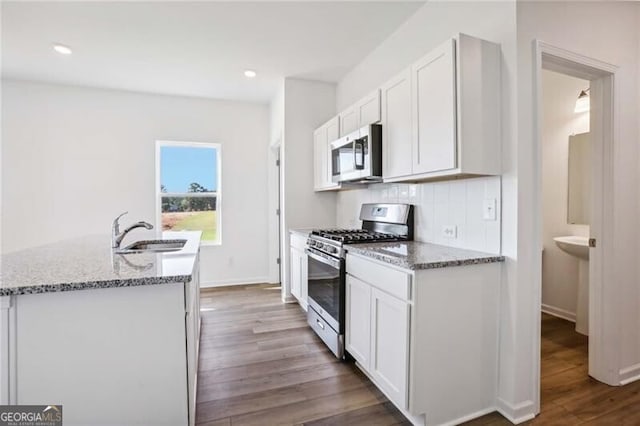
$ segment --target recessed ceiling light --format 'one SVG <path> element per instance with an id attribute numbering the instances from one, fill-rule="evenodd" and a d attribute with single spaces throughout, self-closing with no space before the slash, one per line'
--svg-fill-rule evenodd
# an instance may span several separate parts
<path id="1" fill-rule="evenodd" d="M 253 78 L 257 76 L 257 73 L 253 70 L 245 70 L 244 73 L 245 76 L 249 78 Z"/>
<path id="2" fill-rule="evenodd" d="M 68 55 L 72 54 L 72 49 L 69 47 L 61 44 L 57 44 L 57 43 L 53 45 L 53 49 L 58 53 L 62 54 L 63 55 Z"/>

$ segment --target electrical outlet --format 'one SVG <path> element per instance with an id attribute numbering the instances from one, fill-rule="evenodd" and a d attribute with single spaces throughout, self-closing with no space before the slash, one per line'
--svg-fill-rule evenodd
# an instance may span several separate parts
<path id="1" fill-rule="evenodd" d="M 483 219 L 487 221 L 493 221 L 497 220 L 497 216 L 496 199 L 492 198 L 493 199 L 484 199 L 483 204 Z"/>
<path id="2" fill-rule="evenodd" d="M 457 237 L 457 226 L 453 225 L 444 225 L 442 228 L 442 237 L 450 239 L 456 239 Z"/>

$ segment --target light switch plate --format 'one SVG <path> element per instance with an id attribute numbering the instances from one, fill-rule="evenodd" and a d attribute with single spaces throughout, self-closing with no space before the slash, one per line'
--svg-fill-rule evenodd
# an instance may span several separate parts
<path id="1" fill-rule="evenodd" d="M 442 228 L 442 237 L 450 239 L 456 239 L 457 237 L 457 226 L 453 225 L 444 225 Z"/>
<path id="2" fill-rule="evenodd" d="M 483 219 L 487 221 L 493 221 L 497 220 L 497 216 L 496 199 L 492 198 L 493 199 L 483 199 Z"/>

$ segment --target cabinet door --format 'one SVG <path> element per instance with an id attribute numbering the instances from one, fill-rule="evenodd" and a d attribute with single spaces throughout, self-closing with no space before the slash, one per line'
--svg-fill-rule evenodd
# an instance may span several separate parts
<path id="1" fill-rule="evenodd" d="M 409 304 L 376 289 L 372 288 L 371 328 L 372 326 L 371 365 L 370 372 L 375 380 L 386 392 L 389 398 L 402 408 L 407 408 L 408 392 L 407 385 L 408 367 L 409 361 L 408 357 L 409 333 Z"/>
<path id="2" fill-rule="evenodd" d="M 451 39 L 412 66 L 413 114 L 413 174 L 426 173 L 456 168 L 456 106 L 455 41 Z"/>
<path id="3" fill-rule="evenodd" d="M 328 189 L 334 189 L 339 187 L 339 184 L 332 182 L 331 157 L 331 153 L 330 144 L 339 138 L 339 121 L 338 117 L 336 117 L 325 124 L 326 132 L 326 139 L 323 147 L 324 149 L 322 153 L 323 157 L 323 173 L 321 177 L 323 182 L 323 188 Z"/>
<path id="4" fill-rule="evenodd" d="M 357 106 L 353 106 L 339 114 L 340 130 L 340 136 L 343 136 L 352 132 L 359 128 L 359 119 Z"/>
<path id="5" fill-rule="evenodd" d="M 371 287 L 367 284 L 347 274 L 346 281 L 346 349 L 362 366 L 365 370 L 369 370 L 370 366 L 371 330 Z"/>
<path id="6" fill-rule="evenodd" d="M 412 174 L 412 152 L 411 87 L 411 68 L 407 69 L 382 86 L 382 126 L 383 136 L 382 140 L 383 146 L 383 178 L 390 178 L 408 175 Z"/>
<path id="7" fill-rule="evenodd" d="M 292 295 L 299 299 L 300 299 L 301 295 L 301 255 L 297 249 L 291 248 L 290 255 L 290 269 L 291 291 Z"/>
<path id="8" fill-rule="evenodd" d="M 359 128 L 370 124 L 379 122 L 381 118 L 380 101 L 380 90 L 376 89 L 376 90 L 361 100 L 357 103 L 358 119 L 358 123 L 357 127 Z"/>

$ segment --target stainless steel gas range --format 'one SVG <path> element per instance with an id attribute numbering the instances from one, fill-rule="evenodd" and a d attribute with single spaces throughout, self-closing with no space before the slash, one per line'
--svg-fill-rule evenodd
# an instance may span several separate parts
<path id="1" fill-rule="evenodd" d="M 345 308 L 345 245 L 349 244 L 413 240 L 413 206 L 406 204 L 363 204 L 360 211 L 361 229 L 321 229 L 312 231 L 307 241 L 308 269 L 308 323 L 318 335 L 338 358 L 344 358 Z"/>

